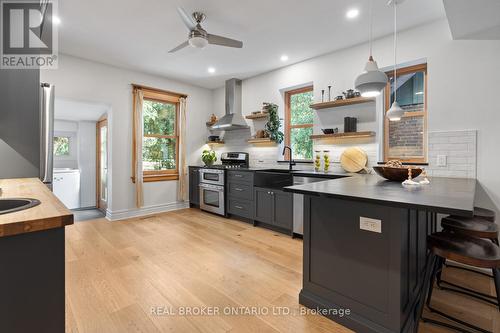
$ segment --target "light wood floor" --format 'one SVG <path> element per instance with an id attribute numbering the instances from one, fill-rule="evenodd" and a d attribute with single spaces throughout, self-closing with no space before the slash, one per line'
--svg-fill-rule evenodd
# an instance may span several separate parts
<path id="1" fill-rule="evenodd" d="M 302 276 L 302 241 L 240 222 L 221 218 L 192 208 L 150 217 L 112 222 L 102 219 L 80 222 L 66 228 L 67 332 L 123 333 L 128 332 L 337 332 L 352 332 L 321 316 L 293 314 L 287 315 L 273 315 L 271 311 L 280 307 L 299 311 L 298 297 Z M 435 304 L 458 311 L 463 317 L 500 333 L 500 316 L 494 307 L 436 291 Z M 210 306 L 218 308 L 221 312 L 228 308 L 239 311 L 241 315 L 181 315 L 182 306 L 208 311 Z M 490 281 L 461 273 L 452 275 L 444 272 L 451 279 L 465 281 L 484 290 L 493 290 Z M 420 332 L 448 332 L 440 328 L 422 325 Z M 253 307 L 267 308 L 270 312 L 246 315 L 242 311 L 256 311 Z M 169 315 L 166 311 L 177 312 Z"/>

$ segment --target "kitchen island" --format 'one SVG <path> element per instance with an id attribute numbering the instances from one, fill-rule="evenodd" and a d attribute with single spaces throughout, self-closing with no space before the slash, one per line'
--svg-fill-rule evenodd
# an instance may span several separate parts
<path id="1" fill-rule="evenodd" d="M 303 286 L 299 296 L 299 302 L 309 308 L 322 309 L 324 314 L 331 319 L 360 333 L 368 332 L 379 333 L 414 332 L 418 317 L 416 310 L 423 283 L 426 259 L 426 236 L 436 229 L 437 213 L 473 216 L 476 179 L 432 178 L 429 185 L 414 187 L 404 187 L 398 182 L 390 182 L 373 175 L 358 175 L 350 177 L 309 184 L 287 187 L 285 191 L 304 194 L 304 225 Z M 349 315 L 341 316 L 336 315 L 339 309 L 349 310 Z"/>
<path id="2" fill-rule="evenodd" d="M 65 226 L 73 224 L 73 215 L 52 193 L 40 180 L 33 178 L 0 180 L 0 187 L 2 191 L 1 199 L 22 198 L 38 199 L 39 204 L 23 210 L 0 215 L 0 285 L 4 287 L 0 300 L 0 332 L 39 332 L 56 333 L 65 331 Z"/>

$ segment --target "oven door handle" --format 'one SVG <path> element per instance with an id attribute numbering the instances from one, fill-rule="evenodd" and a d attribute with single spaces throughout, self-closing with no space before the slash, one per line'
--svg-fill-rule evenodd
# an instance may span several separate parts
<path id="1" fill-rule="evenodd" d="M 224 191 L 224 187 L 223 186 L 219 186 L 215 185 L 207 184 L 200 183 L 199 186 L 201 188 L 207 189 L 211 189 L 217 191 Z"/>

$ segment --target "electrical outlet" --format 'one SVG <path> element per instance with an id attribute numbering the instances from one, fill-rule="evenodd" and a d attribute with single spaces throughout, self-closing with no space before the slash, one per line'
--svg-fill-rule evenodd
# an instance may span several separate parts
<path id="1" fill-rule="evenodd" d="M 440 167 L 445 167 L 447 164 L 447 155 L 437 155 L 437 166 Z"/>
<path id="2" fill-rule="evenodd" d="M 360 216 L 360 229 L 363 230 L 378 233 L 382 233 L 382 228 L 381 230 L 382 225 L 382 221 L 381 220 L 364 217 Z"/>

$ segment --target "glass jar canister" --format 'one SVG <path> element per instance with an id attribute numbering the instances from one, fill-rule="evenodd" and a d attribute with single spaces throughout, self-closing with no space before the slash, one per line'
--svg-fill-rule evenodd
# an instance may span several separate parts
<path id="1" fill-rule="evenodd" d="M 315 153 L 314 165 L 314 169 L 316 172 L 320 171 L 321 167 L 321 152 L 320 150 L 316 150 Z"/>
<path id="2" fill-rule="evenodd" d="M 324 165 L 323 163 L 324 172 L 328 172 L 329 171 L 330 161 L 329 150 L 325 150 L 323 151 L 323 155 Z"/>

